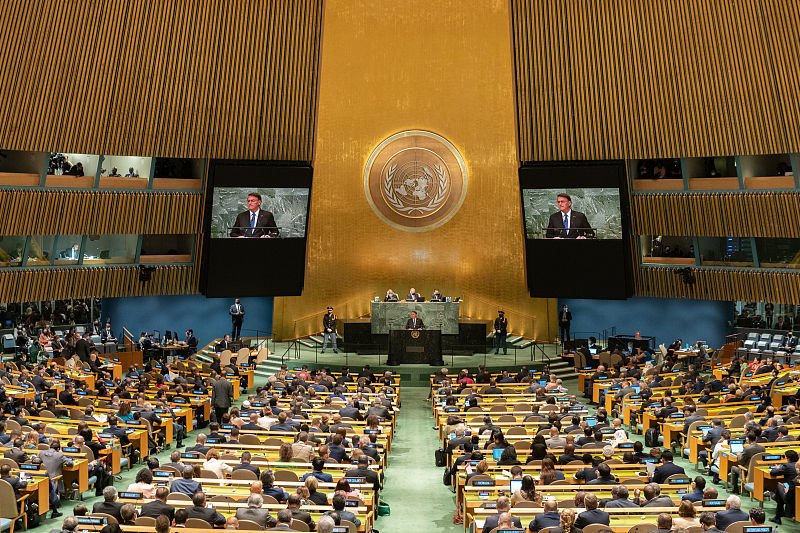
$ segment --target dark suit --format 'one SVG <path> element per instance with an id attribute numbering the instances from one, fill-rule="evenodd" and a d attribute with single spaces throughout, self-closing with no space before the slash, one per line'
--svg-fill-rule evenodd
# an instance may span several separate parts
<path id="1" fill-rule="evenodd" d="M 488 533 L 497 527 L 499 519 L 500 514 L 498 514 L 487 517 L 484 523 L 483 533 Z M 516 528 L 522 529 L 521 522 L 519 517 L 513 517 L 513 523 Z"/>
<path id="2" fill-rule="evenodd" d="M 249 210 L 239 214 L 236 219 L 233 227 L 229 232 L 230 237 L 247 237 L 258 238 L 264 236 L 279 237 L 279 231 L 275 222 L 274 216 L 271 212 L 260 209 L 255 223 L 255 227 L 251 229 L 251 213 Z"/>
<path id="3" fill-rule="evenodd" d="M 0 478 L 1 479 L 7 482 L 11 485 L 14 490 L 16 496 L 19 497 L 19 491 L 27 486 L 27 482 L 20 481 L 18 477 L 10 476 L 12 477 L 4 477 Z"/>
<path id="4" fill-rule="evenodd" d="M 168 517 L 171 522 L 174 518 L 175 509 L 171 506 L 159 500 L 153 500 L 153 501 L 146 503 L 141 506 L 141 511 L 138 516 L 140 516 L 156 518 L 162 514 Z"/>
<path id="5" fill-rule="evenodd" d="M 308 525 L 310 530 L 314 530 L 315 525 L 314 521 L 309 513 L 300 509 L 291 509 L 293 519 L 298 520 L 304 522 Z"/>
<path id="6" fill-rule="evenodd" d="M 222 420 L 222 415 L 228 411 L 232 404 L 233 396 L 233 388 L 231 383 L 227 379 L 221 378 L 215 381 L 212 386 L 212 404 L 215 410 L 217 421 Z"/>
<path id="7" fill-rule="evenodd" d="M 86 339 L 82 338 L 76 342 L 75 350 L 82 362 L 88 362 L 90 358 L 89 351 L 90 353 L 90 347 L 89 343 Z"/>
<path id="8" fill-rule="evenodd" d="M 629 499 L 616 498 L 611 500 L 606 503 L 605 508 L 631 508 L 635 507 L 638 508 L 641 507 Z"/>
<path id="9" fill-rule="evenodd" d="M 92 513 L 102 513 L 107 514 L 116 518 L 119 523 L 122 524 L 123 520 L 120 513 L 120 509 L 122 508 L 123 504 L 119 502 L 108 502 L 102 501 L 94 504 L 92 509 Z"/>
<path id="10" fill-rule="evenodd" d="M 588 525 L 593 524 L 599 524 L 610 525 L 610 517 L 609 513 L 598 509 L 594 509 L 580 513 L 577 518 L 574 524 L 576 528 L 582 529 Z"/>
<path id="11" fill-rule="evenodd" d="M 188 518 L 197 518 L 205 521 L 212 525 L 220 525 L 225 523 L 226 519 L 213 508 L 209 508 L 193 506 L 194 507 L 187 508 Z"/>
<path id="12" fill-rule="evenodd" d="M 724 531 L 730 524 L 741 521 L 750 521 L 749 515 L 740 509 L 727 509 L 716 513 L 716 527 L 721 530 Z"/>
<path id="13" fill-rule="evenodd" d="M 562 309 L 559 310 L 558 321 L 559 319 L 559 331 L 560 335 L 563 340 L 570 340 L 570 327 L 572 318 L 571 311 Z"/>
<path id="14" fill-rule="evenodd" d="M 422 320 L 418 317 L 416 319 L 410 318 L 408 320 L 406 325 L 406 329 L 410 330 L 415 329 L 419 330 L 420 329 L 424 329 L 424 325 Z"/>
<path id="15" fill-rule="evenodd" d="M 231 337 L 235 339 L 239 338 L 243 321 L 245 310 L 243 305 L 234 303 L 230 308 L 229 313 L 231 315 L 232 323 L 232 330 Z"/>
<path id="16" fill-rule="evenodd" d="M 259 468 L 250 464 L 239 464 L 233 468 L 233 471 L 240 470 L 248 470 L 252 472 L 256 475 L 256 477 L 260 479 L 261 473 Z"/>
<path id="17" fill-rule="evenodd" d="M 782 517 L 787 507 L 790 511 L 789 517 L 793 514 L 794 508 L 794 499 L 796 496 L 797 476 L 796 463 L 789 462 L 787 463 L 778 465 L 771 468 L 770 473 L 773 476 L 783 476 L 782 483 L 778 483 L 775 491 L 773 497 L 777 504 L 776 513 L 776 517 Z M 783 483 L 789 484 L 788 491 Z"/>
<path id="18" fill-rule="evenodd" d="M 759 453 L 765 452 L 766 449 L 761 445 L 757 443 L 750 445 L 745 445 L 743 451 L 737 458 L 737 463 L 743 467 L 748 468 L 752 457 Z M 732 467 L 729 480 L 733 487 L 738 487 L 739 476 L 740 476 L 742 472 L 739 466 Z"/>
<path id="19" fill-rule="evenodd" d="M 529 527 L 530 530 L 535 532 L 548 527 L 555 527 L 560 525 L 560 513 L 556 511 L 554 512 L 545 512 L 537 515 L 534 520 L 530 522 Z"/>
<path id="20" fill-rule="evenodd" d="M 344 407 L 339 410 L 339 414 L 344 418 L 350 418 L 354 420 L 362 420 L 363 418 L 360 412 L 357 408 L 353 407 Z"/>
<path id="21" fill-rule="evenodd" d="M 4 452 L 4 457 L 11 459 L 20 464 L 28 461 L 28 454 L 23 450 L 19 448 L 14 448 L 12 447 Z"/>
<path id="22" fill-rule="evenodd" d="M 685 474 L 684 468 L 674 464 L 673 462 L 667 462 L 656 468 L 653 474 L 652 481 L 659 484 L 663 483 L 669 476 L 676 474 Z"/>
<path id="23" fill-rule="evenodd" d="M 345 475 L 349 477 L 361 477 L 365 478 L 366 482 L 372 483 L 375 491 L 380 490 L 381 484 L 378 473 L 376 471 L 368 469 L 356 468 L 345 472 Z"/>
<path id="24" fill-rule="evenodd" d="M 563 212 L 559 211 L 552 214 L 549 219 L 546 238 L 554 238 L 558 237 L 563 238 L 592 237 L 594 236 L 592 229 L 586 217 L 583 213 L 572 210 L 569 213 L 569 230 L 565 229 Z"/>

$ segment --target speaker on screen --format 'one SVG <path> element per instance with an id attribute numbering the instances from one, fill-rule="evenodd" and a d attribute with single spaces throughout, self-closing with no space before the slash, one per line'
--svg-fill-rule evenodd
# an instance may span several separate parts
<path id="1" fill-rule="evenodd" d="M 519 171 L 522 207 L 524 218 L 527 281 L 531 297 L 624 299 L 632 294 L 630 251 L 630 222 L 625 167 L 623 161 L 562 161 L 524 164 Z"/>
<path id="2" fill-rule="evenodd" d="M 303 289 L 306 258 L 306 236 L 313 169 L 306 163 L 293 164 L 284 162 L 212 160 L 209 166 L 204 227 L 204 256 L 201 275 L 201 290 L 208 297 L 263 296 L 279 296 L 300 295 Z"/>

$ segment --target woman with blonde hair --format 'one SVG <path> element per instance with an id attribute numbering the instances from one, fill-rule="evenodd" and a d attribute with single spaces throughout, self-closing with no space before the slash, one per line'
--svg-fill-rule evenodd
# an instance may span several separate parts
<path id="1" fill-rule="evenodd" d="M 308 499 L 315 505 L 327 505 L 329 504 L 327 496 L 323 493 L 318 491 L 319 483 L 316 477 L 312 476 L 308 476 L 305 481 L 305 486 L 309 493 Z"/>
<path id="2" fill-rule="evenodd" d="M 575 509 L 566 508 L 561 511 L 560 520 L 560 525 L 553 529 L 553 533 L 582 533 L 581 529 L 575 527 L 576 515 Z"/>
<path id="3" fill-rule="evenodd" d="M 219 453 L 216 449 L 212 448 L 206 453 L 206 460 L 203 464 L 203 469 L 214 472 L 220 479 L 226 479 L 226 474 L 230 474 L 233 470 L 231 466 L 223 462 L 219 458 Z"/>

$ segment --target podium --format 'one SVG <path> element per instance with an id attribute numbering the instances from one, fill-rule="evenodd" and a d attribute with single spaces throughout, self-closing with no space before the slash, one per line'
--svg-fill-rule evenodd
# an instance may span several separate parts
<path id="1" fill-rule="evenodd" d="M 410 364 L 428 364 L 432 366 L 443 366 L 441 347 L 441 330 L 406 330 L 394 329 L 389 332 L 388 356 L 387 365 Z"/>

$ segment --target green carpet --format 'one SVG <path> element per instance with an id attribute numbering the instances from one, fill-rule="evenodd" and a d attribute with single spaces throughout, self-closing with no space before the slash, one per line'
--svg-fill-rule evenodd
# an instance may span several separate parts
<path id="1" fill-rule="evenodd" d="M 393 444 L 385 485 L 381 498 L 391 505 L 391 515 L 378 520 L 375 527 L 383 533 L 387 532 L 410 531 L 463 532 L 463 525 L 453 525 L 452 520 L 455 510 L 455 496 L 442 483 L 443 469 L 435 467 L 434 456 L 438 433 L 432 429 L 433 423 L 429 403 L 425 400 L 429 389 L 422 387 L 402 387 L 402 407 Z"/>

